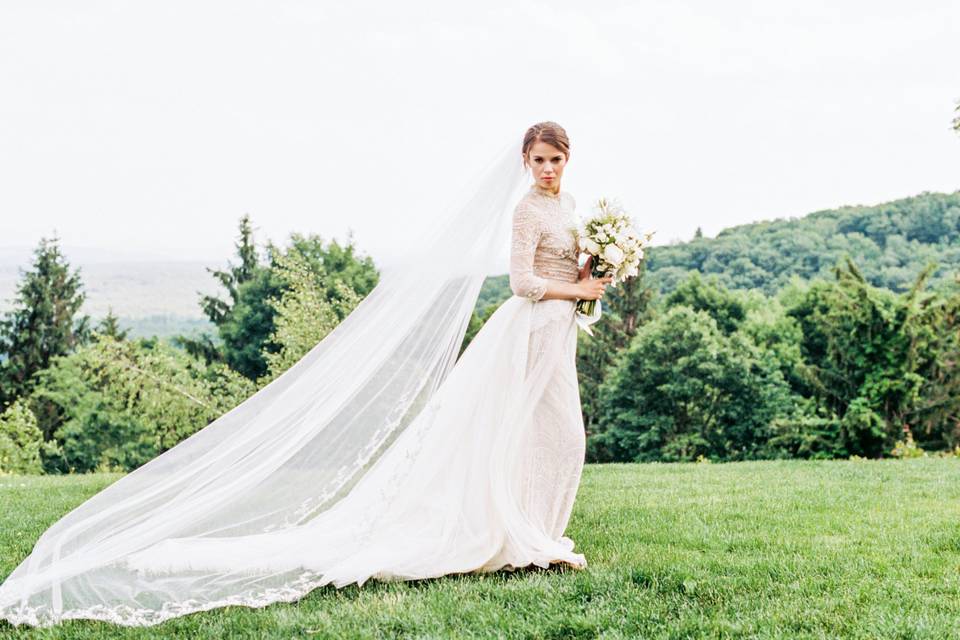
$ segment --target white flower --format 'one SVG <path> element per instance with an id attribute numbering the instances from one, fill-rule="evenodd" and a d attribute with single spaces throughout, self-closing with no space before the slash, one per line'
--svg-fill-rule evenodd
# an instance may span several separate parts
<path id="1" fill-rule="evenodd" d="M 599 255 L 601 250 L 601 246 L 589 238 L 584 238 L 585 251 L 593 255 Z"/>
<path id="2" fill-rule="evenodd" d="M 612 265 L 616 267 L 620 265 L 624 258 L 624 253 L 618 246 L 611 244 L 605 247 L 603 251 L 603 257 Z"/>

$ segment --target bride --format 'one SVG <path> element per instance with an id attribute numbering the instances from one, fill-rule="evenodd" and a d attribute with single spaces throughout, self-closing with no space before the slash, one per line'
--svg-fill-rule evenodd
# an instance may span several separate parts
<path id="1" fill-rule="evenodd" d="M 98 619 L 129 626 L 147 626 L 193 612 L 231 605 L 255 607 L 298 599 L 323 584 L 362 586 L 368 579 L 405 580 L 556 564 L 582 569 L 587 561 L 564 534 L 581 477 L 585 441 L 576 372 L 577 299 L 600 299 L 610 278 L 591 279 L 589 263 L 579 268 L 574 200 L 560 185 L 571 151 L 566 132 L 553 121 L 533 125 L 472 182 L 474 190 L 460 206 L 443 206 L 417 253 L 382 274 L 379 284 L 342 323 L 290 369 L 248 399 L 173 448 L 113 483 L 54 523 L 0 587 L 0 616 L 15 624 L 49 626 L 67 619 Z M 512 296 L 492 314 L 457 361 L 456 357 L 483 281 L 499 261 L 508 263 Z"/>

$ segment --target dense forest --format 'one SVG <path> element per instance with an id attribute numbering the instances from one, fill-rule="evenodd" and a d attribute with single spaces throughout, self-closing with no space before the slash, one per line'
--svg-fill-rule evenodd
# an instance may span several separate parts
<path id="1" fill-rule="evenodd" d="M 856 262 L 865 279 L 872 285 L 900 292 L 908 290 L 919 274 L 931 264 L 937 265 L 928 280 L 934 288 L 953 280 L 960 269 L 960 195 L 960 191 L 950 194 L 927 193 L 874 206 L 851 206 L 816 212 L 801 218 L 749 224 L 725 229 L 714 238 L 696 237 L 691 242 L 653 248 L 648 254 L 647 267 L 652 283 L 663 292 L 671 290 L 692 271 L 704 274 L 716 274 L 725 286 L 737 289 L 758 289 L 772 295 L 795 277 L 803 279 L 828 278 L 837 264 L 848 257 Z"/>
<path id="2" fill-rule="evenodd" d="M 922 195 L 871 207 L 845 207 L 800 218 L 745 225 L 686 243 L 650 249 L 641 275 L 607 290 L 594 336 L 579 333 L 577 364 L 590 461 L 664 461 L 960 455 L 960 285 L 954 277 L 960 266 L 960 192 Z M 361 255 L 350 238 L 346 243 L 293 233 L 284 247 L 267 242 L 262 253 L 253 237 L 250 218 L 242 217 L 236 241 L 236 261 L 209 273 L 226 290 L 226 297 L 201 295 L 197 304 L 216 330 L 167 340 L 130 336 L 111 314 L 96 321 L 78 313 L 84 298 L 82 279 L 61 254 L 56 239 L 42 239 L 18 285 L 14 307 L 0 319 L 0 473 L 61 473 L 134 469 L 195 432 L 281 374 L 346 317 L 380 279 L 373 259 Z M 485 281 L 468 328 L 463 349 L 510 292 L 506 274 Z"/>

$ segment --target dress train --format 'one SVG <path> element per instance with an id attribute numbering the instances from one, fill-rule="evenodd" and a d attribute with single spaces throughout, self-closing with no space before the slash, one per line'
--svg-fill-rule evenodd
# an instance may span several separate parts
<path id="1" fill-rule="evenodd" d="M 354 582 L 361 585 L 370 577 L 384 580 L 429 578 L 443 575 L 562 562 L 581 569 L 587 564 L 583 555 L 572 551 L 573 541 L 562 535 L 568 523 L 583 464 L 583 436 L 573 356 L 576 334 L 571 301 L 555 300 L 534 303 L 516 296 L 507 300 L 486 322 L 425 408 L 345 498 L 309 522 L 287 529 L 249 536 L 169 539 L 127 557 L 126 566 L 151 573 L 193 569 L 274 572 L 304 568 L 323 575 L 317 586 L 328 583 L 341 587 Z"/>

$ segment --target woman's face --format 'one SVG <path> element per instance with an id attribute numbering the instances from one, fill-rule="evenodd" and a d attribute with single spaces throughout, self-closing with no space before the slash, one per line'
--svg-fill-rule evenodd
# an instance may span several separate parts
<path id="1" fill-rule="evenodd" d="M 567 158 L 563 152 L 550 144 L 542 141 L 537 141 L 528 149 L 526 161 L 538 186 L 549 191 L 558 192 L 560 188 L 560 182 Z"/>

